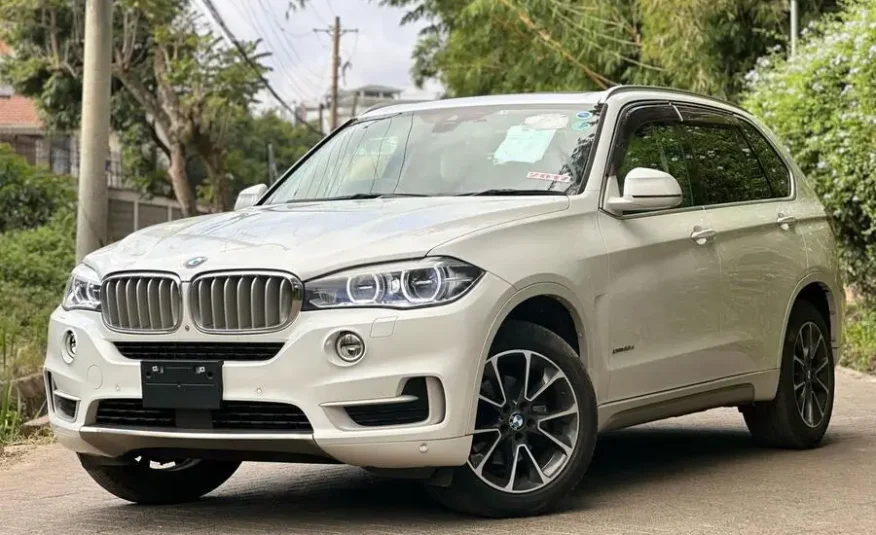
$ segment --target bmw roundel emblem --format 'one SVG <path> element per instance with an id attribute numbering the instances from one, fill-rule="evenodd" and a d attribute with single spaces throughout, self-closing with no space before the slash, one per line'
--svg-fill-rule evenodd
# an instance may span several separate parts
<path id="1" fill-rule="evenodd" d="M 197 267 L 201 265 L 208 260 L 206 257 L 201 256 L 192 258 L 185 262 L 184 266 L 191 269 Z"/>

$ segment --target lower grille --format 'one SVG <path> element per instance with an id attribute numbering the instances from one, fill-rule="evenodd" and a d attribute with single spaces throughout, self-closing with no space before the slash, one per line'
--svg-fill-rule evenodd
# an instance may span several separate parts
<path id="1" fill-rule="evenodd" d="M 301 409 L 293 405 L 278 403 L 231 401 L 224 401 L 221 409 L 212 411 L 202 411 L 209 414 L 207 429 L 283 431 L 312 432 L 312 426 Z M 99 401 L 96 423 L 102 425 L 151 428 L 170 427 L 177 427 L 177 411 L 170 409 L 154 409 L 144 408 L 140 399 L 117 399 Z M 188 413 L 201 411 L 186 411 Z"/>
<path id="2" fill-rule="evenodd" d="M 429 402 L 425 377 L 408 380 L 401 394 L 415 396 L 416 400 L 405 402 L 386 404 L 348 406 L 344 408 L 351 419 L 360 426 L 370 427 L 411 424 L 426 421 L 429 417 Z"/>
<path id="3" fill-rule="evenodd" d="M 115 346 L 120 353 L 127 358 L 141 360 L 183 360 L 260 361 L 269 360 L 277 355 L 284 343 L 190 343 L 168 342 L 116 342 Z"/>
<path id="4" fill-rule="evenodd" d="M 142 401 L 138 399 L 129 399 L 104 400 L 99 403 L 96 419 L 97 424 L 132 427 L 175 427 L 175 411 L 164 409 L 147 409 L 142 406 Z"/>

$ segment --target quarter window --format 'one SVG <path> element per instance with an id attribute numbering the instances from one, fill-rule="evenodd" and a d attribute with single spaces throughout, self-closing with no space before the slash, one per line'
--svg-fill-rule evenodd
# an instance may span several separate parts
<path id="1" fill-rule="evenodd" d="M 782 198 L 789 196 L 791 192 L 790 181 L 790 172 L 782 159 L 773 147 L 755 127 L 748 123 L 742 123 L 742 131 L 749 145 L 753 150 L 762 170 L 770 184 L 774 197 Z"/>

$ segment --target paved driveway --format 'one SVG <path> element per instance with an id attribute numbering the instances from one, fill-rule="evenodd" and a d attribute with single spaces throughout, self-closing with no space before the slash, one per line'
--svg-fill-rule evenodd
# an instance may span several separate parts
<path id="1" fill-rule="evenodd" d="M 367 533 L 372 534 L 427 533 L 478 533 L 528 535 L 573 534 L 802 534 L 876 533 L 876 381 L 841 370 L 838 375 L 838 399 L 831 428 L 823 448 L 805 452 L 767 451 L 752 448 L 740 416 L 735 410 L 719 410 L 617 432 L 601 438 L 590 474 L 560 512 L 546 517 L 504 521 L 471 519 L 447 513 L 433 505 L 415 484 L 377 478 L 355 468 L 262 464 L 246 464 L 223 488 L 196 504 L 170 507 L 131 506 L 101 491 L 80 469 L 73 455 L 56 446 L 41 447 L 18 460 L 0 466 L 0 533 L 69 535 L 90 533 L 167 534 Z"/>

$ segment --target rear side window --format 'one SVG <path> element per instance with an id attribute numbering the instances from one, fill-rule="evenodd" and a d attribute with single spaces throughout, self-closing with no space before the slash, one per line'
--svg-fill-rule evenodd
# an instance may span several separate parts
<path id="1" fill-rule="evenodd" d="M 698 199 L 698 204 L 711 205 L 750 201 L 785 196 L 776 194 L 762 169 L 755 152 L 743 135 L 738 123 L 724 119 L 718 123 L 702 120 L 680 123 L 679 128 L 683 129 L 690 152 L 692 179 L 702 185 L 702 199 Z"/>
<path id="2" fill-rule="evenodd" d="M 742 131 L 749 145 L 753 150 L 763 172 L 770 184 L 774 197 L 783 198 L 791 194 L 790 172 L 782 159 L 773 147 L 767 140 L 755 127 L 748 123 L 742 122 Z"/>

